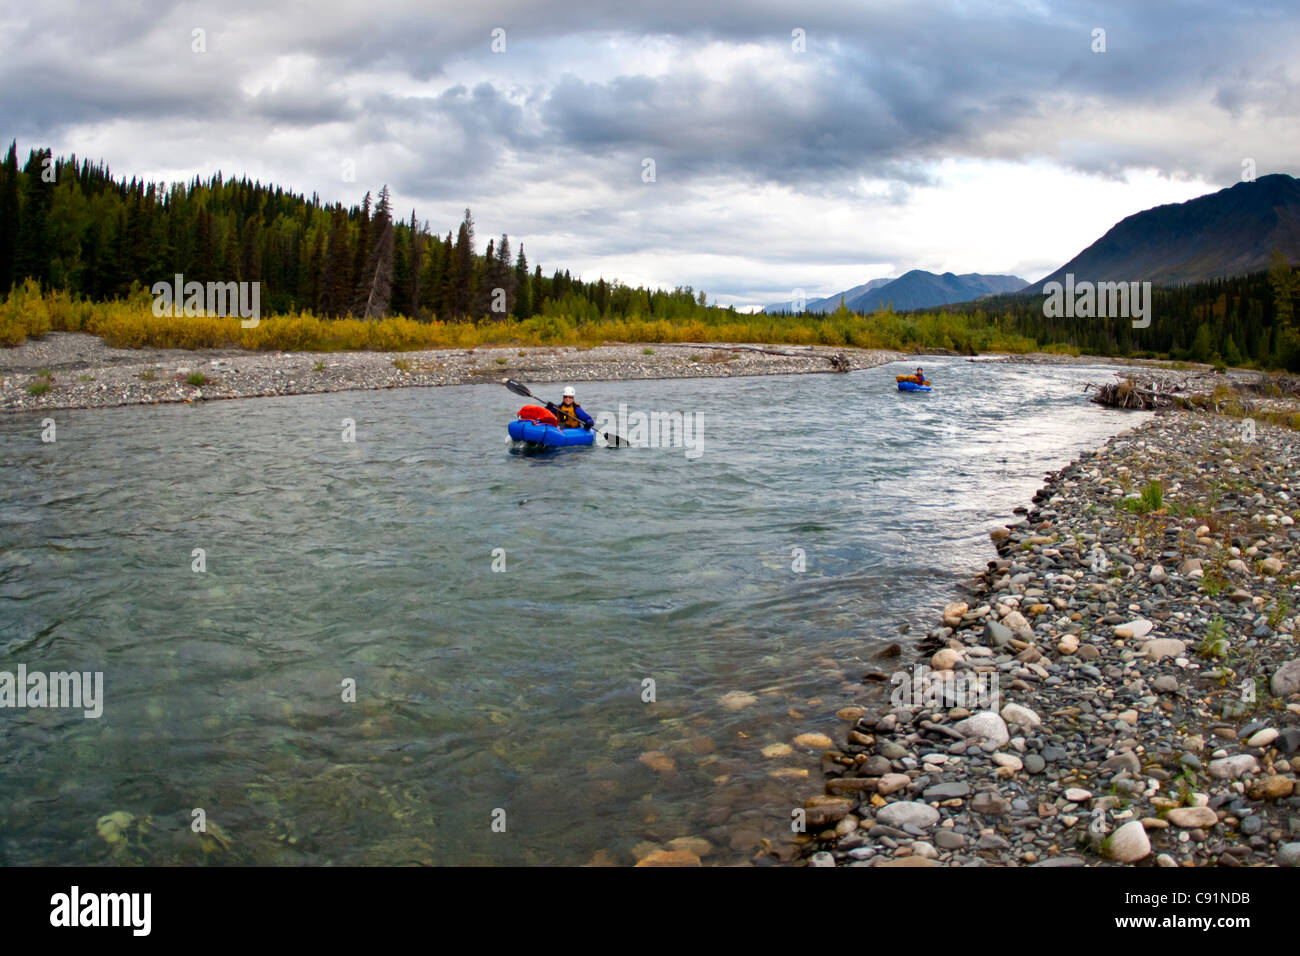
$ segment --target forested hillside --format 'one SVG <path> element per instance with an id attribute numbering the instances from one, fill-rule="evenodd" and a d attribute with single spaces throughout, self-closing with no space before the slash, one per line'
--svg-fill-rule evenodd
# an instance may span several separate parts
<path id="1" fill-rule="evenodd" d="M 34 149 L 21 167 L 13 144 L 0 165 L 0 290 L 17 289 L 0 308 L 0 344 L 12 345 L 51 329 L 92 332 L 118 345 L 192 347 L 231 345 L 263 349 L 425 348 L 453 345 L 695 341 L 797 343 L 900 349 L 944 348 L 966 353 L 1052 348 L 1106 355 L 1148 355 L 1300 370 L 1300 341 L 1295 322 L 1300 306 L 1300 274 L 1279 251 L 1269 271 L 1153 291 L 1150 327 L 1134 330 L 1130 318 L 1048 318 L 1041 295 L 1006 295 L 916 312 L 837 310 L 793 315 L 743 314 L 713 306 L 688 286 L 665 291 L 572 277 L 566 269 L 546 277 L 504 234 L 479 251 L 469 209 L 455 231 L 434 235 L 415 215 L 396 220 L 386 186 L 350 208 L 245 179 L 212 178 L 169 184 L 114 179 L 106 166 Z M 215 317 L 156 317 L 148 308 L 148 288 L 177 274 L 198 282 L 261 281 L 261 313 L 274 318 L 251 330 Z M 349 316 L 372 321 L 353 324 L 331 321 Z"/>
<path id="2" fill-rule="evenodd" d="M 1074 347 L 1091 354 L 1110 355 L 1150 354 L 1202 361 L 1222 361 L 1231 365 L 1251 363 L 1272 367 L 1300 367 L 1295 321 L 1300 304 L 1300 279 L 1295 268 L 1276 253 L 1272 270 L 1171 288 L 1153 287 L 1150 327 L 1135 330 L 1128 318 L 1045 317 L 1042 295 L 1010 295 L 985 299 L 954 309 L 989 320 L 1010 333 Z"/>
<path id="3" fill-rule="evenodd" d="M 491 240 L 480 254 L 470 209 L 454 231 L 435 236 L 414 214 L 397 220 L 386 187 L 348 208 L 245 179 L 225 180 L 219 175 L 171 185 L 113 178 L 107 166 L 34 149 L 20 166 L 14 143 L 0 166 L 0 290 L 29 277 L 50 288 L 98 302 L 126 296 L 134 283 L 146 288 L 181 273 L 187 281 L 261 281 L 261 308 L 269 314 L 307 311 L 323 317 L 402 315 L 426 320 L 525 319 L 537 314 L 562 315 L 580 321 L 605 315 L 668 318 L 694 313 L 704 299 L 689 288 L 666 291 L 635 289 L 601 279 L 586 283 L 558 270 L 546 278 L 539 264 L 531 269 L 522 245 L 515 251 L 507 235 Z"/>

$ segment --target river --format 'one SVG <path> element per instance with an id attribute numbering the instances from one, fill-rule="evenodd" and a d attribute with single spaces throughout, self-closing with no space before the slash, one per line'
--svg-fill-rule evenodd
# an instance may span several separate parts
<path id="1" fill-rule="evenodd" d="M 821 789 L 816 751 L 761 756 L 802 732 L 844 733 L 834 710 L 860 701 L 880 648 L 934 625 L 936 609 L 995 554 L 986 536 L 1039 488 L 1043 474 L 1146 418 L 1087 404 L 1081 384 L 1110 378 L 1106 367 L 1008 365 L 927 358 L 933 394 L 898 394 L 893 381 L 902 364 L 846 374 L 577 384 L 587 411 L 683 412 L 699 425 L 699 446 L 571 450 L 534 457 L 509 448 L 504 427 L 522 401 L 500 386 L 444 387 L 54 413 L 57 441 L 41 442 L 41 415 L 0 417 L 0 670 L 103 672 L 103 716 L 68 708 L 0 708 L 0 864 L 529 864 L 632 863 L 637 845 L 697 836 L 716 847 L 705 862 L 742 862 L 789 830 L 790 809 Z"/>

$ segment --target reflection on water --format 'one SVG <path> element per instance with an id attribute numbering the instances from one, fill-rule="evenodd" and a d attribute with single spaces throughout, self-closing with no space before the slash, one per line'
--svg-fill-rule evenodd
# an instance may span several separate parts
<path id="1" fill-rule="evenodd" d="M 704 455 L 692 461 L 679 449 L 585 449 L 538 456 L 511 454 L 503 433 L 520 400 L 502 388 L 482 386 L 57 413 L 58 442 L 42 445 L 35 415 L 0 419 L 0 669 L 104 671 L 106 705 L 98 721 L 67 710 L 0 710 L 0 863 L 517 864 L 631 863 L 642 844 L 700 837 L 714 846 L 708 862 L 742 861 L 789 829 L 789 809 L 820 788 L 816 752 L 778 747 L 805 730 L 841 735 L 834 710 L 862 699 L 862 676 L 902 622 L 931 611 L 992 554 L 985 534 L 1038 487 L 1043 473 L 1141 418 L 1086 405 L 1079 386 L 1107 371 L 926 361 L 937 387 L 931 395 L 898 394 L 891 367 L 843 375 L 582 384 L 585 408 L 697 412 L 704 423 Z M 196 808 L 210 821 L 205 838 L 190 829 Z M 341 441 L 343 418 L 356 420 L 356 443 Z"/>

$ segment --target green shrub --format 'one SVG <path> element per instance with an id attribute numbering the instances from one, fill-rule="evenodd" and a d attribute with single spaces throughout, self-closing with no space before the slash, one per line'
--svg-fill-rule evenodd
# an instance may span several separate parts
<path id="1" fill-rule="evenodd" d="M 1159 481 L 1152 481 L 1143 487 L 1137 498 L 1123 498 L 1120 505 L 1123 510 L 1133 513 L 1144 514 L 1160 510 L 1163 506 L 1163 490 Z"/>

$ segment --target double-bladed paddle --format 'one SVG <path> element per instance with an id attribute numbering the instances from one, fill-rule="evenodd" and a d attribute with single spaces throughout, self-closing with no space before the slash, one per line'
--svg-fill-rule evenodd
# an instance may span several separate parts
<path id="1" fill-rule="evenodd" d="M 556 406 L 535 395 L 523 384 L 508 378 L 503 383 L 510 391 L 518 395 L 543 402 L 548 408 L 552 409 Z M 621 445 L 629 445 L 628 441 L 620 436 L 615 432 L 601 432 L 603 437 L 607 444 L 617 447 Z M 594 426 L 590 426 L 583 423 L 583 427 L 588 430 L 593 430 Z"/>

